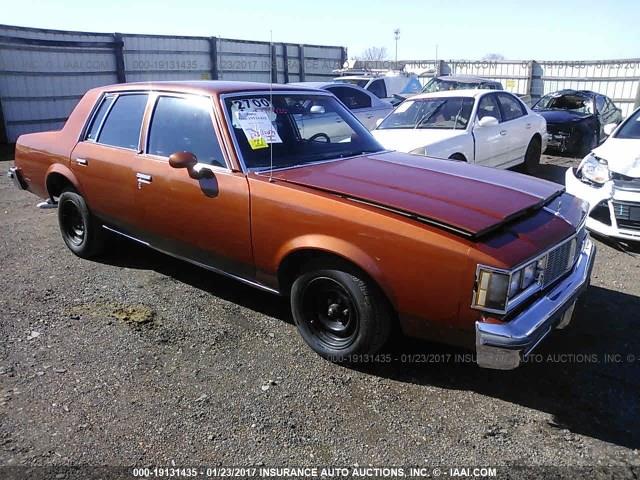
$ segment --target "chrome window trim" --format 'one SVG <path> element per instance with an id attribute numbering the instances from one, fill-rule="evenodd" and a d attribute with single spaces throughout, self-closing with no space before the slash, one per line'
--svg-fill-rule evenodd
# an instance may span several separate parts
<path id="1" fill-rule="evenodd" d="M 558 243 L 550 247 L 543 252 L 509 269 L 501 268 L 482 264 L 478 264 L 476 268 L 474 286 L 472 293 L 472 297 L 471 308 L 485 312 L 503 315 L 508 314 L 537 292 L 543 290 L 543 286 L 540 278 L 536 279 L 532 285 L 511 299 L 507 298 L 506 304 L 504 309 L 492 309 L 481 306 L 477 304 L 478 286 L 480 270 L 490 271 L 502 274 L 509 275 L 509 279 L 514 272 L 521 269 L 527 265 L 537 261 L 546 256 L 552 251 L 575 239 L 586 227 L 586 223 L 587 217 L 585 216 L 577 229 L 575 233 Z M 572 269 L 569 269 L 560 276 L 562 276 Z M 574 267 L 575 261 L 571 268 Z"/>
<path id="2" fill-rule="evenodd" d="M 224 93 L 219 96 L 221 107 L 226 125 L 233 143 L 236 155 L 239 160 L 243 173 L 247 174 L 251 172 L 264 171 L 264 168 L 257 169 L 247 167 L 243 157 L 234 131 L 233 126 L 226 107 L 225 100 L 230 97 L 240 97 L 260 95 L 270 96 L 271 94 L 276 95 L 320 95 L 337 98 L 331 93 L 325 90 L 310 90 L 274 90 L 273 92 L 269 90 L 260 90 Z M 303 166 L 313 165 L 320 162 L 327 162 L 325 159 L 320 161 L 307 163 Z M 342 160 L 345 158 L 336 158 L 328 161 Z M 357 119 L 349 109 L 345 107 L 346 110 Z M 286 167 L 288 169 L 295 167 Z"/>
<path id="3" fill-rule="evenodd" d="M 106 119 L 114 105 L 116 100 L 119 94 L 106 92 L 101 95 L 99 99 L 95 104 L 87 122 L 86 122 L 81 135 L 81 141 L 85 141 L 94 143 L 98 142 L 94 139 L 88 139 L 87 136 L 88 135 L 94 119 L 103 103 L 107 100 L 108 97 L 112 97 L 115 98 L 107 110 L 96 131 L 96 139 L 98 138 Z"/>
<path id="4" fill-rule="evenodd" d="M 153 90 L 149 92 L 150 98 L 151 108 L 148 125 L 144 135 L 145 141 L 140 153 L 147 157 L 164 161 L 168 161 L 168 157 L 149 153 L 149 148 L 150 134 L 157 105 L 160 97 L 170 97 L 187 99 L 196 97 L 208 100 L 209 106 L 209 114 L 213 131 L 224 161 L 225 166 L 212 165 L 200 162 L 195 166 L 200 165 L 200 168 L 206 167 L 213 170 L 214 169 L 226 172 L 231 172 L 230 162 L 226 155 L 222 142 L 220 142 L 220 136 L 215 123 L 215 115 L 212 96 L 208 95 L 202 95 L 190 93 L 176 92 L 168 92 Z"/>
<path id="5" fill-rule="evenodd" d="M 94 115 L 97 114 L 99 107 L 108 96 L 114 96 L 115 98 L 113 102 L 110 106 L 101 122 L 96 134 L 96 140 L 86 139 L 87 132 L 85 131 L 82 137 L 84 141 L 107 147 L 115 148 L 132 152 L 141 153 L 140 144 L 143 132 L 143 127 L 144 117 L 150 98 L 151 92 L 147 90 L 132 90 L 134 91 L 118 92 L 105 92 L 97 104 L 98 106 L 92 114 L 91 119 L 92 121 Z M 147 101 L 140 125 L 140 129 L 137 148 L 133 148 L 107 144 L 98 141 L 99 139 L 105 124 L 112 110 L 120 97 L 126 95 L 143 95 L 147 96 Z M 91 121 L 85 125 L 85 129 L 90 124 Z"/>

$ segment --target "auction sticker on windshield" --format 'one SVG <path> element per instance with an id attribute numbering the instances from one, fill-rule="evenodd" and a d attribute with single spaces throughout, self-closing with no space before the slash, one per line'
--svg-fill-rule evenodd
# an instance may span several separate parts
<path id="1" fill-rule="evenodd" d="M 264 111 L 252 110 L 243 110 L 237 112 L 237 123 L 243 131 L 251 148 L 255 150 L 268 147 L 268 144 L 277 143 L 283 143 L 269 117 L 268 113 Z"/>

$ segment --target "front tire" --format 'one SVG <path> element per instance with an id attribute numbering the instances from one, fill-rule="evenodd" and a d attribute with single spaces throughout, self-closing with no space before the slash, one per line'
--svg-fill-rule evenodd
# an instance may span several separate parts
<path id="1" fill-rule="evenodd" d="M 291 306 L 294 320 L 303 339 L 318 355 L 335 362 L 350 362 L 358 360 L 358 356 L 376 354 L 390 337 L 392 321 L 392 311 L 386 299 L 375 284 L 362 273 L 355 269 L 309 268 L 296 279 L 291 289 Z"/>
<path id="2" fill-rule="evenodd" d="M 541 149 L 541 142 L 538 138 L 534 137 L 530 142 L 528 146 L 527 150 L 525 154 L 524 169 L 526 173 L 532 175 L 536 173 L 539 167 L 542 152 Z"/>
<path id="3" fill-rule="evenodd" d="M 75 254 L 82 258 L 89 258 L 97 256 L 104 251 L 105 243 L 105 236 L 100 224 L 95 219 L 91 214 L 83 197 L 74 191 L 67 190 L 61 194 L 58 201 L 58 221 L 63 240 L 68 248 Z"/>

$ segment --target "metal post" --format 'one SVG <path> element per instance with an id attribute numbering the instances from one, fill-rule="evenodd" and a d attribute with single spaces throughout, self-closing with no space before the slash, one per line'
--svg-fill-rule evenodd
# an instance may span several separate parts
<path id="1" fill-rule="evenodd" d="M 273 43 L 271 43 L 271 82 L 274 83 L 278 83 L 277 66 L 277 54 L 276 45 Z"/>
<path id="2" fill-rule="evenodd" d="M 634 106 L 634 110 L 639 107 L 640 107 L 640 80 L 638 85 L 635 102 Z"/>
<path id="3" fill-rule="evenodd" d="M 5 124 L 3 112 L 2 108 L 1 99 L 0 100 L 0 144 L 4 144 L 8 143 L 8 139 L 7 134 L 5 128 Z"/>
<path id="4" fill-rule="evenodd" d="M 284 77 L 284 83 L 289 83 L 289 75 L 288 54 L 288 49 L 287 44 L 282 43 L 282 47 L 283 51 Z"/>
<path id="5" fill-rule="evenodd" d="M 114 53 L 115 57 L 116 67 L 117 83 L 126 83 L 126 77 L 124 57 L 123 52 L 124 44 L 122 36 L 120 33 L 113 33 L 114 45 Z"/>
<path id="6" fill-rule="evenodd" d="M 217 37 L 209 37 L 208 41 L 209 41 L 210 68 L 210 74 L 212 80 L 218 80 L 219 73 L 218 72 L 218 62 Z"/>
<path id="7" fill-rule="evenodd" d="M 305 62 L 304 45 L 299 43 L 298 47 L 299 69 L 299 81 L 304 83 L 306 75 L 305 66 Z"/>

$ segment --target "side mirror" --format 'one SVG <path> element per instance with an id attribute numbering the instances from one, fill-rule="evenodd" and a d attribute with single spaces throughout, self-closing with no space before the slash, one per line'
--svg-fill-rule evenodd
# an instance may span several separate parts
<path id="1" fill-rule="evenodd" d="M 477 123 L 478 127 L 484 128 L 485 127 L 489 127 L 498 126 L 499 124 L 498 119 L 492 116 L 486 116 L 480 119 L 479 119 Z"/>
<path id="2" fill-rule="evenodd" d="M 383 121 L 383 118 L 378 118 L 380 119 L 377 119 L 375 124 L 376 126 L 376 128 L 380 126 Z"/>
<path id="3" fill-rule="evenodd" d="M 324 106 L 319 105 L 315 105 L 310 108 L 310 113 L 313 114 L 324 114 L 325 112 L 326 111 Z"/>
<path id="4" fill-rule="evenodd" d="M 171 167 L 176 168 L 183 168 L 192 169 L 198 162 L 197 158 L 194 154 L 190 152 L 183 151 L 173 153 L 169 158 L 169 163 Z"/>
<path id="5" fill-rule="evenodd" d="M 616 128 L 617 128 L 617 124 L 613 123 L 609 123 L 611 124 L 606 124 L 603 128 L 604 134 L 608 136 L 612 135 Z"/>

